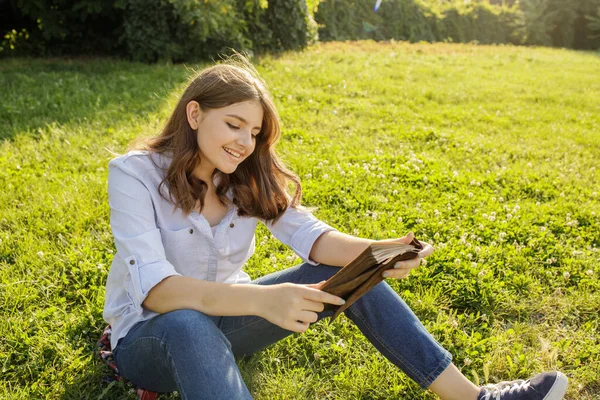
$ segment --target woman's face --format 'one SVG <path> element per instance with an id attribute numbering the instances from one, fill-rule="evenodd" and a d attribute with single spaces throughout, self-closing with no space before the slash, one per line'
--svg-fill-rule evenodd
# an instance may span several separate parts
<path id="1" fill-rule="evenodd" d="M 202 110 L 198 108 L 198 112 L 196 116 L 197 128 L 190 121 L 191 127 L 197 131 L 197 142 L 199 147 L 201 162 L 193 174 L 206 182 L 211 182 L 211 178 L 215 169 L 227 174 L 234 172 L 240 163 L 246 159 L 255 150 L 256 136 L 261 131 L 264 112 L 261 103 L 257 100 L 251 100 L 230 105 L 222 108 Z M 188 121 L 190 115 L 188 103 Z"/>

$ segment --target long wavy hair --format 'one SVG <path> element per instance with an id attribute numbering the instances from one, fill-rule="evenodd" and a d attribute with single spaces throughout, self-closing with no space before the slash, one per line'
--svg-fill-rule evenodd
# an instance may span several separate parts
<path id="1" fill-rule="evenodd" d="M 277 220 L 289 206 L 299 207 L 302 194 L 300 179 L 281 162 L 273 147 L 280 137 L 280 122 L 278 114 L 264 82 L 247 59 L 240 54 L 222 63 L 206 68 L 192 78 L 159 136 L 138 143 L 134 147 L 170 157 L 171 161 L 165 177 L 159 186 L 159 191 L 163 197 L 188 215 L 195 209 L 203 210 L 208 187 L 207 183 L 193 176 L 192 172 L 201 161 L 197 138 L 197 132 L 190 127 L 186 115 L 186 105 L 191 101 L 198 102 L 202 110 L 215 109 L 246 101 L 255 100 L 260 102 L 264 111 L 261 132 L 256 138 L 255 148 L 252 154 L 240 164 L 232 174 L 226 174 L 215 169 L 215 174 L 219 175 L 216 190 L 217 196 L 222 204 L 229 205 L 230 201 L 226 194 L 232 189 L 233 203 L 237 206 L 239 215 L 257 217 L 266 220 Z M 296 185 L 293 195 L 286 191 L 291 182 Z M 163 184 L 168 186 L 168 197 L 164 192 Z"/>

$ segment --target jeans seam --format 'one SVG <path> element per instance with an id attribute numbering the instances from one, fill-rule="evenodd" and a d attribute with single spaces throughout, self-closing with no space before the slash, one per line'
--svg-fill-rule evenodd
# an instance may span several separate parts
<path id="1" fill-rule="evenodd" d="M 161 341 L 161 346 L 164 346 L 168 358 L 171 366 L 171 370 L 173 371 L 173 374 L 178 390 L 177 390 L 179 394 L 182 398 L 184 400 L 188 398 L 187 394 L 182 390 L 182 386 L 181 383 L 177 369 L 174 364 L 172 355 L 171 354 L 168 345 L 163 341 L 159 339 L 160 343 Z"/>
<path id="2" fill-rule="evenodd" d="M 224 335 L 227 336 L 231 334 L 233 334 L 247 328 L 256 324 L 263 321 L 268 321 L 264 319 L 260 319 L 258 320 L 243 326 L 235 330 L 228 332 L 228 333 Z"/>
<path id="3" fill-rule="evenodd" d="M 428 388 L 439 375 L 440 373 L 444 371 L 451 362 L 452 358 L 448 352 L 447 353 L 446 351 L 445 356 L 431 373 L 426 377 L 424 382 L 426 385 L 421 387 L 425 388 Z M 434 380 L 432 377 L 435 376 Z"/>
<path id="4" fill-rule="evenodd" d="M 349 309 L 346 311 L 351 311 L 356 317 L 362 321 L 369 331 L 373 336 L 381 345 L 384 348 L 392 354 L 404 367 L 415 375 L 419 376 L 420 380 L 424 380 L 425 377 L 420 371 L 416 370 L 412 364 L 407 362 L 403 357 L 399 355 L 388 347 L 377 334 L 377 333 L 372 330 L 370 326 L 358 311 Z"/>

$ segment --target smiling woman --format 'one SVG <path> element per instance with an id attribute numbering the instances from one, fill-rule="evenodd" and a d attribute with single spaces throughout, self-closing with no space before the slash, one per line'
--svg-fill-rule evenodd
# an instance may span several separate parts
<path id="1" fill-rule="evenodd" d="M 321 285 L 375 241 L 342 234 L 300 207 L 301 182 L 278 158 L 273 147 L 281 134 L 278 116 L 264 83 L 245 59 L 240 58 L 237 64 L 221 64 L 206 69 L 192 79 L 160 135 L 148 141 L 144 146 L 110 161 L 108 182 L 111 226 L 117 250 L 107 279 L 104 317 L 112 327 L 110 342 L 118 371 L 137 386 L 156 392 L 178 391 L 183 399 L 251 399 L 235 358 L 250 355 L 290 335 L 307 331 L 310 324 L 334 314 L 328 304 L 343 305 L 346 300 L 321 290 Z M 518 381 L 480 388 L 468 381 L 452 363 L 452 356 L 434 339 L 398 294 L 385 282 L 380 282 L 343 312 L 384 356 L 422 387 L 431 389 L 443 399 L 477 400 L 561 399 L 566 389 L 566 378 L 560 373 L 543 373 L 527 381 Z M 264 224 L 279 241 L 290 246 L 304 263 L 254 280 L 242 269 L 255 250 L 254 234 L 259 221 Z M 416 259 L 399 262 L 382 277 L 404 278 L 434 249 L 425 242 Z M 411 234 L 384 242 L 410 244 L 415 236 Z M 293 195 L 285 190 L 290 182 L 296 184 Z"/>

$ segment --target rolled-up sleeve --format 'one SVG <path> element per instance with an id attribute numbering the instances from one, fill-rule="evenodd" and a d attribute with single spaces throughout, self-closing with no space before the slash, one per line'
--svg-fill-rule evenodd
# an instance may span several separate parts
<path id="1" fill-rule="evenodd" d="M 142 304 L 151 289 L 165 278 L 174 275 L 180 275 L 166 258 L 160 231 L 157 227 L 154 208 L 150 193 L 139 177 L 138 173 L 129 168 L 123 160 L 115 159 L 109 164 L 108 189 L 111 227 L 117 250 L 116 256 L 121 260 L 120 266 L 127 269 L 129 273 L 123 273 L 127 278 L 123 284 L 137 312 L 142 313 Z"/>
<path id="2" fill-rule="evenodd" d="M 309 259 L 310 252 L 315 242 L 323 233 L 337 230 L 316 218 L 311 213 L 292 207 L 288 207 L 284 214 L 275 223 L 269 222 L 265 222 L 266 226 L 270 231 L 278 240 L 287 245 L 305 262 L 315 265 L 319 264 Z"/>

